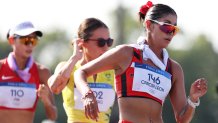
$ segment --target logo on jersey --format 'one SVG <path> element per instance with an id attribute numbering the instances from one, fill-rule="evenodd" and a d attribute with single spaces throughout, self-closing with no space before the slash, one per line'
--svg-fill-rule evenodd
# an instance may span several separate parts
<path id="1" fill-rule="evenodd" d="M 2 80 L 6 80 L 11 79 L 14 77 L 12 76 L 7 76 L 3 75 L 2 78 Z"/>

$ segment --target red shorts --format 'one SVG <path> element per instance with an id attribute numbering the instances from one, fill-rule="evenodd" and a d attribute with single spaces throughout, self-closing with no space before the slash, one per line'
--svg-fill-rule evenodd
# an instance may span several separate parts
<path id="1" fill-rule="evenodd" d="M 117 123 L 132 123 L 132 122 L 124 120 L 119 120 L 119 122 Z"/>

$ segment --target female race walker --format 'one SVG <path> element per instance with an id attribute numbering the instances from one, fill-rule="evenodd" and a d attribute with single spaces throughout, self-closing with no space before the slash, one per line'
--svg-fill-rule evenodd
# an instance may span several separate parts
<path id="1" fill-rule="evenodd" d="M 207 91 L 207 81 L 203 78 L 197 79 L 191 86 L 188 98 L 186 96 L 184 82 L 183 71 L 179 63 L 169 58 L 168 54 L 165 48 L 168 46 L 177 31 L 177 14 L 171 7 L 161 4 L 153 4 L 149 1 L 147 4 L 142 6 L 139 13 L 139 17 L 146 29 L 146 38 L 140 38 L 137 45 L 121 45 L 106 52 L 105 54 L 83 66 L 75 72 L 74 76 L 76 85 L 83 96 L 83 99 L 89 102 L 85 107 L 85 111 L 86 115 L 94 120 L 98 120 L 98 106 L 92 90 L 88 85 L 86 79 L 89 76 L 106 70 L 113 69 L 115 70 L 116 80 L 116 84 L 115 88 L 118 99 L 120 123 L 163 123 L 162 114 L 162 107 L 165 99 L 169 94 L 177 123 L 185 123 L 190 122 L 194 114 L 195 108 L 200 103 L 200 99 Z"/>
<path id="2" fill-rule="evenodd" d="M 47 117 L 51 120 L 55 121 L 57 117 L 57 110 L 54 102 L 54 98 L 50 90 L 47 85 L 47 81 L 50 76 L 50 71 L 44 66 L 34 61 L 32 54 L 38 42 L 40 37 L 42 37 L 42 32 L 36 29 L 31 22 L 27 21 L 21 23 L 10 29 L 7 35 L 8 40 L 13 50 L 8 56 L 7 58 L 0 60 L 0 123 L 33 123 L 35 113 L 38 100 L 39 97 L 44 105 Z"/>
<path id="3" fill-rule="evenodd" d="M 56 68 L 55 72 L 49 79 L 49 85 L 52 91 L 57 94 L 61 92 L 63 97 L 64 102 L 63 105 L 68 118 L 68 123 L 94 123 L 96 122 L 90 119 L 87 119 L 84 113 L 84 109 L 83 104 L 81 100 L 81 95 L 75 85 L 74 80 L 74 71 L 85 64 L 95 59 L 101 55 L 106 52 L 113 43 L 113 39 L 110 38 L 110 34 L 107 25 L 100 20 L 96 18 L 86 18 L 80 25 L 78 31 L 78 39 L 73 42 L 74 47 L 74 51 L 72 55 L 68 61 L 64 61 L 58 64 Z M 110 70 L 106 71 L 94 75 L 89 77 L 87 80 L 95 95 L 97 99 L 100 108 L 100 112 L 98 123 L 109 123 L 111 113 L 111 109 L 113 105 L 115 97 L 115 93 L 113 88 L 114 86 L 114 70 Z"/>

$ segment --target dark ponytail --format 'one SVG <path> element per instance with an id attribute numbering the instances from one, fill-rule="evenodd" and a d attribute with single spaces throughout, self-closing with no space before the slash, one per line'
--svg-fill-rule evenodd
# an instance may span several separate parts
<path id="1" fill-rule="evenodd" d="M 158 19 L 168 15 L 171 14 L 172 14 L 177 16 L 176 12 L 169 6 L 168 5 L 160 4 L 152 4 L 149 0 L 147 3 L 140 8 L 139 16 L 140 22 L 142 22 L 146 19 L 158 20 Z M 142 11 L 143 10 L 145 11 Z"/>

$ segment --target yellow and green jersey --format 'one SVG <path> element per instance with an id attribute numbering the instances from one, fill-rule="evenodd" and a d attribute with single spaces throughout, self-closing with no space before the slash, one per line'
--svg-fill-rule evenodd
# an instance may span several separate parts
<path id="1" fill-rule="evenodd" d="M 67 85 L 62 92 L 63 99 L 64 101 L 63 105 L 68 118 L 68 122 L 77 122 L 96 123 L 109 123 L 110 116 L 111 114 L 111 110 L 114 103 L 115 98 L 114 85 L 114 71 L 112 70 L 102 72 L 97 74 L 97 77 L 95 82 L 92 75 L 86 79 L 90 87 L 94 93 L 97 100 L 100 113 L 99 115 L 98 122 L 93 121 L 95 120 L 87 119 L 85 115 L 83 104 L 81 99 L 81 95 L 77 89 L 74 82 L 74 74 L 75 70 L 79 68 L 81 66 L 77 63 L 73 71 L 72 71 L 70 79 Z"/>

